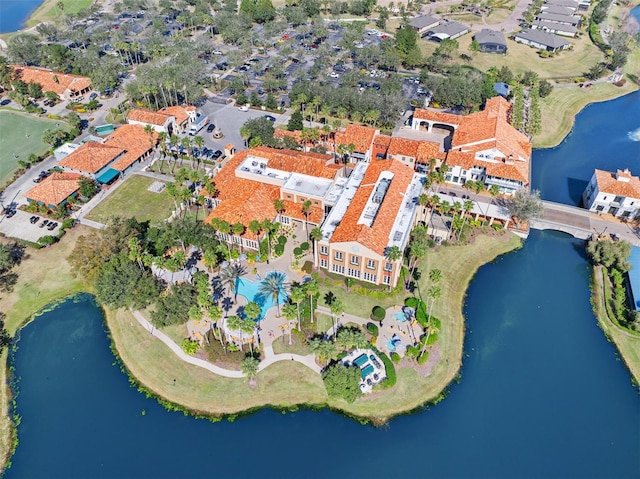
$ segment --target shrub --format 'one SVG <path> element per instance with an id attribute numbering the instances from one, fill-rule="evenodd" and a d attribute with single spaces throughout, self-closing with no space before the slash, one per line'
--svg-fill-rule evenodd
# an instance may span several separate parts
<path id="1" fill-rule="evenodd" d="M 415 297 L 407 297 L 404 302 L 405 306 L 410 307 L 416 309 L 419 303 L 419 299 Z"/>
<path id="2" fill-rule="evenodd" d="M 301 248 L 297 247 L 296 246 L 293 250 L 293 252 L 295 256 L 299 256 L 303 254 L 303 252 Z"/>
<path id="3" fill-rule="evenodd" d="M 378 326 L 373 323 L 367 323 L 366 327 L 368 332 L 372 334 L 373 336 L 377 336 L 379 333 L 379 331 Z"/>
<path id="4" fill-rule="evenodd" d="M 181 347 L 185 353 L 192 356 L 195 355 L 199 348 L 199 343 L 196 341 L 192 341 L 187 338 L 186 338 L 181 342 Z"/>
<path id="5" fill-rule="evenodd" d="M 309 248 L 309 244 L 308 242 L 304 242 L 300 245 L 300 249 L 303 251 L 307 251 Z"/>
<path id="6" fill-rule="evenodd" d="M 396 384 L 397 378 L 394 364 L 388 356 L 380 351 L 376 350 L 377 353 L 383 362 L 385 367 L 386 373 L 386 378 L 381 384 L 382 389 L 388 389 L 393 387 Z"/>
<path id="7" fill-rule="evenodd" d="M 416 358 L 419 354 L 421 349 L 415 346 L 410 346 L 407 348 L 406 355 L 406 356 L 412 358 Z"/>
<path id="8" fill-rule="evenodd" d="M 284 235 L 280 235 L 278 238 L 278 244 L 282 245 L 286 244 L 287 239 L 286 238 Z"/>
<path id="9" fill-rule="evenodd" d="M 274 251 L 275 256 L 281 256 L 284 252 L 284 246 L 280 244 L 279 244 L 275 246 Z"/>
<path id="10" fill-rule="evenodd" d="M 380 306 L 375 306 L 372 310 L 371 317 L 372 320 L 381 321 L 383 320 L 386 314 L 386 313 L 385 309 Z"/>
<path id="11" fill-rule="evenodd" d="M 391 355 L 391 359 L 394 363 L 398 363 L 401 359 L 400 355 L 398 353 L 394 352 L 392 352 Z"/>

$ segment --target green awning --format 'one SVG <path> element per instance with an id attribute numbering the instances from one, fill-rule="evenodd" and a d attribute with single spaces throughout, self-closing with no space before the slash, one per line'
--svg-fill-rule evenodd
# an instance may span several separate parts
<path id="1" fill-rule="evenodd" d="M 110 168 L 107 170 L 97 178 L 97 181 L 102 184 L 107 184 L 120 175 L 119 171 L 112 168 Z"/>

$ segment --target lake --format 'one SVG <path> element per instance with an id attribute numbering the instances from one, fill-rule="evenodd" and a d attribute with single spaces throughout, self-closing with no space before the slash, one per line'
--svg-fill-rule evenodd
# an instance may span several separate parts
<path id="1" fill-rule="evenodd" d="M 99 309 L 87 295 L 77 302 L 68 301 L 24 327 L 13 360 L 19 379 L 18 413 L 23 417 L 18 429 L 20 442 L 6 477 L 281 477 L 452 477 L 531 478 L 640 477 L 640 398 L 627 370 L 598 326 L 589 304 L 589 268 L 582 243 L 561 233 L 534 230 L 522 249 L 481 268 L 470 285 L 464 310 L 468 321 L 461 381 L 443 402 L 425 411 L 397 418 L 383 428 L 364 426 L 330 411 L 287 413 L 265 410 L 232 422 L 211 423 L 164 410 L 156 401 L 136 392 L 114 363 Z M 640 98 L 637 94 L 586 108 L 578 118 L 575 131 L 559 148 L 535 153 L 534 181 L 548 199 L 571 198 L 572 179 L 587 182 L 592 172 L 584 163 L 595 162 L 602 167 L 634 166 L 627 156 L 638 154 L 637 144 L 623 138 L 634 128 L 628 109 L 637 108 Z M 592 141 L 596 131 L 602 133 L 616 155 L 607 156 L 610 166 L 598 164 L 588 148 L 576 157 L 574 140 Z M 608 126 L 615 117 L 617 128 Z"/>
<path id="2" fill-rule="evenodd" d="M 0 33 L 7 33 L 17 31 L 24 27 L 24 24 L 32 13 L 43 3 L 43 0 L 0 0 Z"/>

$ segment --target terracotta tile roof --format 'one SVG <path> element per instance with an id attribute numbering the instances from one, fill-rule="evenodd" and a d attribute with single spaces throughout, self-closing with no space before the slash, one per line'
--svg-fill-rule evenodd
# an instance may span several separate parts
<path id="1" fill-rule="evenodd" d="M 279 129 L 275 129 L 274 134 L 274 138 L 281 139 L 288 137 L 292 138 L 298 142 L 300 143 L 301 141 L 301 131 L 298 130 L 292 131 L 287 130 L 278 128 Z"/>
<path id="2" fill-rule="evenodd" d="M 233 156 L 217 174 L 212 180 L 217 190 L 216 199 L 220 201 L 219 205 L 212 211 L 205 221 L 210 222 L 215 217 L 233 224 L 239 222 L 247 226 L 251 220 L 263 221 L 266 219 L 275 220 L 277 212 L 274 207 L 274 200 L 280 198 L 280 188 L 277 186 L 237 177 L 235 173 L 236 169 L 249 154 L 269 159 L 269 166 L 283 170 L 304 173 L 310 165 L 323 177 L 332 179 L 340 165 L 323 165 L 329 157 L 324 155 L 287 150 L 277 150 L 265 147 L 260 147 L 240 152 Z M 285 200 L 285 215 L 302 220 L 306 219 L 301 210 L 301 204 Z M 313 207 L 309 217 L 309 221 L 317 224 L 323 219 L 323 210 L 318 207 Z M 247 229 L 242 237 L 255 240 L 255 236 Z"/>
<path id="3" fill-rule="evenodd" d="M 185 107 L 177 105 L 175 106 L 170 106 L 157 111 L 158 113 L 163 114 L 167 116 L 171 116 L 175 117 L 177 125 L 181 125 L 189 119 L 188 111 L 194 111 L 196 107 Z"/>
<path id="4" fill-rule="evenodd" d="M 46 205 L 57 205 L 65 200 L 79 189 L 79 180 L 84 177 L 79 173 L 62 172 L 56 172 L 46 178 L 40 183 L 27 192 L 25 198 L 42 203 Z"/>
<path id="5" fill-rule="evenodd" d="M 127 121 L 135 121 L 148 124 L 153 125 L 163 126 L 169 117 L 174 115 L 169 115 L 162 112 L 155 112 L 150 110 L 140 109 L 133 109 L 128 113 L 127 117 Z"/>
<path id="6" fill-rule="evenodd" d="M 387 135 L 383 135 L 379 134 L 374 137 L 373 143 L 374 147 L 383 148 L 388 148 L 392 139 L 392 137 Z"/>
<path id="7" fill-rule="evenodd" d="M 463 117 L 459 115 L 451 114 L 436 110 L 431 110 L 416 108 L 412 117 L 416 119 L 421 119 L 428 120 L 450 124 L 458 125 L 461 121 Z"/>
<path id="8" fill-rule="evenodd" d="M 476 159 L 474 153 L 454 150 L 447 152 L 446 160 L 446 164 L 450 166 L 459 166 L 464 169 L 467 170 L 475 166 L 485 168 L 487 175 L 521 182 L 527 184 L 529 180 L 529 161 L 499 159 L 494 161 L 484 161 L 480 159 Z"/>
<path id="9" fill-rule="evenodd" d="M 416 140 L 398 137 L 393 137 L 390 142 L 388 150 L 388 155 L 398 155 L 416 158 L 419 146 L 421 142 Z"/>
<path id="10" fill-rule="evenodd" d="M 66 90 L 78 92 L 90 87 L 92 81 L 87 77 L 62 73 L 43 68 L 19 66 L 13 66 L 14 70 L 21 80 L 27 83 L 32 82 L 41 84 L 43 91 L 52 91 L 62 96 Z"/>
<path id="11" fill-rule="evenodd" d="M 416 155 L 416 161 L 418 162 L 427 163 L 433 158 L 440 160 L 444 160 L 446 156 L 445 152 L 440 150 L 440 144 L 433 142 L 420 142 Z"/>
<path id="12" fill-rule="evenodd" d="M 382 256 L 389 243 L 390 234 L 398 212 L 402 206 L 404 199 L 403 195 L 413 178 L 414 171 L 409 167 L 396 160 L 380 160 L 372 162 L 368 167 L 363 180 L 340 223 L 332 235 L 330 242 L 337 243 L 355 241 L 369 248 Z M 391 171 L 394 175 L 383 201 L 380 205 L 377 215 L 371 227 L 364 224 L 358 224 L 362 212 L 380 176 L 383 171 Z"/>
<path id="13" fill-rule="evenodd" d="M 156 145 L 158 140 L 158 134 L 155 130 L 151 132 L 151 136 L 144 131 L 144 127 L 140 125 L 133 125 L 125 124 L 118 128 L 106 139 L 105 144 L 111 146 L 116 146 L 126 150 L 126 153 L 114 163 L 111 167 L 120 171 L 124 171 L 144 155 Z"/>
<path id="14" fill-rule="evenodd" d="M 303 152 L 295 150 L 277 149 L 261 146 L 248 150 L 248 154 L 267 159 L 268 160 L 268 167 L 284 171 L 331 179 L 335 177 L 336 172 L 340 169 L 340 165 L 335 164 L 332 156 L 324 154 L 309 152 Z"/>
<path id="15" fill-rule="evenodd" d="M 335 137 L 336 143 L 344 145 L 353 144 L 355 145 L 355 151 L 362 153 L 368 151 L 372 144 L 377 131 L 375 128 L 359 125 L 348 125 L 346 129 L 343 131 L 336 132 Z"/>
<path id="16" fill-rule="evenodd" d="M 59 162 L 59 166 L 84 172 L 94 174 L 100 170 L 124 153 L 124 149 L 118 146 L 92 142 L 87 142 Z"/>
<path id="17" fill-rule="evenodd" d="M 623 171 L 618 169 L 616 173 L 596 169 L 595 174 L 599 192 L 606 193 L 614 195 L 640 199 L 640 181 L 638 177 L 632 176 L 628 170 Z M 617 178 L 624 178 L 629 181 L 623 181 Z"/>

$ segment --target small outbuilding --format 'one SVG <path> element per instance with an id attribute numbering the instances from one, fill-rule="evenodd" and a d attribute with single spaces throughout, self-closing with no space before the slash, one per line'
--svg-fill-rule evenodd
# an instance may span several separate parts
<path id="1" fill-rule="evenodd" d="M 436 27 L 440 23 L 440 19 L 426 15 L 416 17 L 410 20 L 409 24 L 420 36 L 424 36 L 429 30 Z"/>
<path id="2" fill-rule="evenodd" d="M 481 52 L 486 53 L 495 53 L 504 54 L 507 50 L 507 45 L 506 40 L 502 32 L 488 29 L 483 29 L 475 34 L 474 39 L 478 44 Z"/>
<path id="3" fill-rule="evenodd" d="M 433 41 L 440 42 L 446 39 L 455 39 L 470 32 L 470 27 L 455 21 L 445 21 L 434 28 L 430 29 L 427 33 L 428 38 Z"/>
<path id="4" fill-rule="evenodd" d="M 508 97 L 510 93 L 510 89 L 509 85 L 503 82 L 496 82 L 493 86 L 493 91 L 500 96 L 504 98 Z"/>

